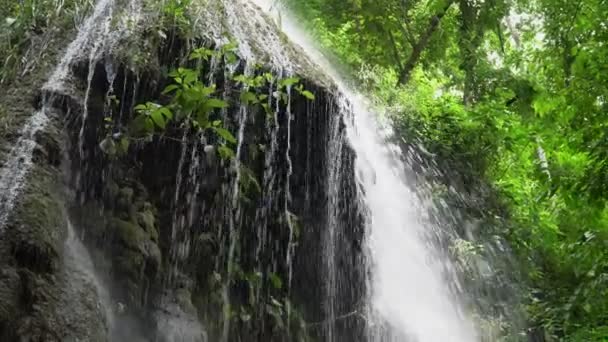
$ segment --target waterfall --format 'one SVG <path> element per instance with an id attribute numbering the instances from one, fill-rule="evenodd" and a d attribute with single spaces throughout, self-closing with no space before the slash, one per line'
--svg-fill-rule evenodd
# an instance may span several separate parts
<path id="1" fill-rule="evenodd" d="M 342 106 L 342 116 L 345 121 L 348 139 L 357 156 L 356 165 L 361 199 L 367 208 L 366 229 L 367 266 L 370 270 L 367 323 L 373 326 L 368 331 L 369 341 L 411 341 L 422 342 L 445 341 L 465 342 L 476 341 L 478 337 L 472 324 L 467 318 L 462 305 L 450 291 L 452 276 L 448 273 L 453 267 L 429 237 L 441 233 L 432 227 L 424 216 L 428 209 L 413 190 L 407 186 L 405 174 L 406 166 L 401 160 L 399 148 L 386 142 L 393 132 L 369 108 L 364 98 L 350 89 L 293 20 L 282 13 L 281 27 L 292 41 L 300 46 L 338 85 L 337 97 Z M 336 221 L 331 219 L 333 209 L 329 208 L 330 218 L 324 243 L 324 257 L 327 263 L 326 318 L 331 321 L 347 313 L 335 312 L 333 298 L 338 290 L 336 286 L 333 241 L 336 237 L 335 227 Z M 274 8 L 270 0 L 251 0 L 265 10 Z M 331 331 L 325 334 L 330 342 L 335 339 Z M 335 186 L 330 178 L 330 195 Z"/>
<path id="2" fill-rule="evenodd" d="M 35 135 L 46 127 L 49 121 L 47 113 L 47 105 L 53 101 L 49 98 L 45 98 L 42 108 L 32 115 L 19 134 L 20 138 L 9 154 L 8 161 L 0 170 L 0 189 L 5 189 L 0 196 L 0 229 L 4 226 L 13 207 L 14 201 L 20 193 L 24 180 L 32 165 L 32 154 L 36 145 Z M 113 4 L 113 0 L 99 0 L 96 5 L 92 15 L 87 19 L 79 30 L 77 37 L 72 41 L 62 59 L 43 88 L 47 92 L 55 93 L 65 91 L 66 83 L 70 75 L 70 67 L 85 49 L 97 30 L 100 21 L 106 18 L 106 13 Z"/>
<path id="3" fill-rule="evenodd" d="M 72 96 L 69 82 L 71 77 L 71 68 L 77 60 L 83 58 L 86 51 L 90 49 L 89 56 L 90 60 L 89 67 L 92 69 L 93 62 L 101 58 L 100 44 L 105 44 L 108 49 L 120 36 L 125 34 L 125 29 L 118 30 L 110 37 L 108 30 L 112 16 L 113 0 L 99 0 L 95 5 L 93 12 L 85 21 L 78 31 L 76 38 L 71 42 L 61 60 L 52 72 L 51 76 L 42 87 L 47 96 L 43 99 L 42 108 L 34 113 L 23 127 L 19 134 L 19 138 L 15 146 L 9 153 L 8 160 L 0 170 L 0 189 L 5 189 L 0 195 L 0 230 L 5 225 L 14 205 L 14 201 L 20 193 L 24 180 L 32 165 L 32 154 L 36 145 L 35 138 L 36 134 L 44 129 L 50 121 L 47 112 L 52 105 L 55 96 L 59 94 Z M 86 120 L 87 107 L 86 102 L 90 88 L 90 83 L 92 79 L 93 71 L 89 70 L 87 93 L 84 106 L 85 110 L 82 121 L 83 128 Z M 138 13 L 134 10 L 133 15 Z"/>
<path id="4" fill-rule="evenodd" d="M 272 8 L 269 0 L 218 0 L 224 14 L 230 36 L 237 40 L 239 56 L 245 64 L 245 75 L 250 76 L 262 49 L 263 60 L 279 78 L 300 74 L 331 94 L 323 94 L 322 108 L 315 108 L 313 102 L 298 104 L 296 89 L 287 88 L 286 107 L 284 111 L 278 97 L 272 99 L 278 84 L 269 85 L 269 106 L 276 112 L 259 127 L 255 127 L 255 112 L 242 105 L 235 113 L 223 112 L 226 126 L 235 126 L 238 144 L 218 203 L 203 203 L 201 186 L 206 175 L 205 159 L 208 149 L 206 138 L 190 143 L 189 129 L 185 128 L 179 141 L 172 192 L 159 194 L 167 200 L 167 221 L 157 222 L 166 226 L 168 245 L 163 261 L 168 264 L 164 275 L 153 274 L 162 282 L 153 308 L 145 307 L 156 325 L 153 332 L 140 332 L 136 320 L 115 312 L 110 290 L 95 272 L 91 257 L 69 223 L 65 249 L 67 272 L 76 287 L 93 286 L 110 330 L 111 341 L 139 340 L 145 335 L 154 335 L 157 341 L 196 342 L 212 339 L 216 329 L 220 341 L 234 340 L 234 331 L 246 325 L 231 322 L 241 299 L 234 295 L 236 284 L 242 287 L 244 270 L 236 268 L 246 252 L 254 253 L 254 276 L 270 278 L 282 272 L 286 285 L 284 302 L 280 303 L 270 296 L 275 305 L 284 306 L 289 329 L 292 297 L 297 297 L 298 276 L 297 261 L 299 254 L 321 254 L 311 277 L 321 274 L 320 304 L 313 298 L 304 305 L 319 306 L 321 321 L 305 323 L 319 326 L 324 339 L 331 342 L 343 340 L 337 323 L 355 316 L 365 319 L 368 342 L 392 342 L 477 341 L 477 335 L 462 306 L 451 291 L 453 287 L 450 263 L 428 237 L 442 233 L 430 224 L 425 216 L 428 209 L 417 193 L 406 185 L 405 164 L 401 161 L 399 148 L 386 142 L 392 133 L 386 124 L 379 121 L 364 98 L 351 90 L 291 18 L 282 16 L 281 25 L 290 39 L 301 47 L 308 57 L 296 58 L 281 38 L 259 13 L 250 18 L 243 18 L 239 8 L 252 2 L 266 9 Z M 96 95 L 96 67 L 103 63 L 108 87 L 104 94 L 108 102 L 121 68 L 108 62 L 121 40 L 131 34 L 130 26 L 137 26 L 142 4 L 140 0 L 97 0 L 91 16 L 85 21 L 43 89 L 43 108 L 31 115 L 0 173 L 0 233 L 33 164 L 32 155 L 36 147 L 36 133 L 55 123 L 51 111 L 57 97 L 67 97 L 82 108 L 75 135 L 75 162 L 80 162 L 74 182 L 82 190 L 88 186 L 86 176 L 90 170 L 98 143 L 91 133 L 98 112 L 89 103 Z M 223 282 L 218 307 L 223 306 L 224 312 L 217 312 L 218 327 L 203 325 L 191 300 L 193 283 L 202 282 L 191 269 L 197 233 L 220 230 L 216 255 L 209 256 Z M 349 227 L 346 201 L 362 206 L 366 231 L 364 244 L 365 264 L 357 265 L 369 276 L 366 295 L 358 300 L 355 308 L 342 303 L 347 287 L 364 287 L 347 277 L 343 261 L 352 255 L 343 258 L 345 239 L 356 240 L 354 227 Z M 262 130 L 268 140 L 259 171 L 262 180 L 262 201 L 251 208 L 243 207 L 240 181 L 249 175 L 242 173 L 248 165 L 248 136 L 256 133 L 254 129 Z M 306 243 L 319 242 L 319 246 L 305 245 L 310 251 L 302 251 L 299 239 L 298 195 L 320 208 L 311 221 L 320 234 Z M 317 132 L 320 142 L 314 141 L 310 122 L 306 122 L 306 143 L 299 144 L 298 120 L 303 121 L 294 108 L 306 108 L 306 120 L 323 119 Z M 227 42 L 221 25 L 208 26 L 210 40 L 218 47 Z M 305 74 L 313 60 L 338 88 L 332 88 L 322 74 L 317 80 Z M 297 157 L 307 147 L 305 177 L 301 176 Z M 139 76 L 135 76 L 131 104 L 139 100 Z M 130 24 L 121 23 L 119 15 L 121 6 L 126 6 Z M 221 63 L 212 59 L 208 80 L 212 80 Z M 86 77 L 73 74 L 75 65 L 88 67 Z M 231 79 L 239 64 L 224 69 L 226 79 Z M 323 144 L 319 156 L 313 156 L 314 144 Z M 318 180 L 320 191 L 312 192 L 307 188 Z M 119 118 L 129 114 L 121 103 Z M 356 156 L 354 173 L 351 166 L 352 150 Z M 274 233 L 273 225 L 288 228 Z M 123 87 L 124 97 L 128 76 L 125 72 Z M 260 286 L 252 297 L 261 298 Z M 242 251 L 246 243 L 255 251 Z M 298 192 L 303 178 L 306 190 Z M 142 278 L 146 268 L 144 259 L 141 270 Z M 200 5 L 201 13 L 210 9 Z M 250 306 L 266 304 L 257 301 Z M 79 88 L 77 77 L 84 83 Z"/>
<path id="5" fill-rule="evenodd" d="M 91 257 L 86 248 L 77 236 L 71 221 L 67 221 L 67 231 L 68 233 L 65 246 L 66 265 L 70 279 L 70 286 L 78 288 L 84 288 L 89 284 L 93 286 L 98 297 L 98 304 L 101 308 L 105 317 L 107 329 L 111 332 L 110 335 L 113 335 L 117 320 L 114 313 L 110 294 L 107 288 L 97 275 Z"/>
<path id="6" fill-rule="evenodd" d="M 43 96 L 41 106 L 28 120 L 19 133 L 19 137 L 15 145 L 9 153 L 7 161 L 0 170 L 0 230 L 6 224 L 17 199 L 26 183 L 28 174 L 34 166 L 33 154 L 37 145 L 36 135 L 54 123 L 54 107 L 64 96 L 78 101 L 73 82 L 73 68 L 76 63 L 84 59 L 88 59 L 88 83 L 83 105 L 84 109 L 80 134 L 81 141 L 87 114 L 87 102 L 93 76 L 95 64 L 102 58 L 103 54 L 116 45 L 119 40 L 128 33 L 124 24 L 110 33 L 110 24 L 113 18 L 114 0 L 97 0 L 90 15 L 78 29 L 77 35 L 67 48 L 61 59 L 42 88 Z M 103 317 L 109 341 L 143 341 L 143 337 L 132 317 L 125 315 L 117 317 L 114 304 L 109 289 L 96 272 L 91 256 L 82 242 L 78 237 L 67 212 L 63 213 L 67 219 L 67 237 L 64 245 L 65 269 L 67 277 L 66 294 L 74 296 L 86 296 L 90 288 L 95 293 L 97 309 Z M 132 17 L 138 16 L 138 0 L 131 0 L 130 7 Z M 66 116 L 70 119 L 69 108 Z M 86 305 L 83 297 L 81 304 Z M 82 153 L 82 141 L 79 149 Z M 122 304 L 118 304 L 119 312 Z"/>
<path id="7" fill-rule="evenodd" d="M 372 274 L 371 285 L 371 306 L 380 319 L 388 323 L 390 336 L 410 336 L 417 341 L 452 341 L 463 342 L 476 340 L 474 330 L 464 318 L 458 303 L 451 295 L 443 270 L 451 268 L 448 261 L 443 259 L 426 237 L 432 234 L 432 227 L 425 223 L 424 213 L 426 209 L 417 196 L 405 185 L 403 172 L 405 168 L 399 161 L 397 147 L 385 144 L 389 130 L 382 131 L 359 98 L 350 95 L 354 117 L 353 126 L 349 127 L 349 137 L 358 156 L 357 167 L 365 194 L 365 200 L 370 209 L 368 240 L 370 264 Z"/>
<path id="8" fill-rule="evenodd" d="M 15 201 L 21 190 L 26 176 L 32 165 L 32 154 L 36 146 L 35 135 L 48 124 L 49 119 L 45 113 L 45 107 L 42 110 L 36 111 L 22 129 L 20 133 L 20 137 L 16 143 L 15 147 L 10 151 L 7 162 L 0 170 L 0 189 L 4 189 L 0 193 L 0 232 L 1 232 L 13 208 Z"/>

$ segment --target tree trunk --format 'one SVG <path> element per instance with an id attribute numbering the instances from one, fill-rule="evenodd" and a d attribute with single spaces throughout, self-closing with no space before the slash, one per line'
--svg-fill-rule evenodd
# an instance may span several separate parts
<path id="1" fill-rule="evenodd" d="M 476 68 L 479 60 L 477 54 L 479 48 L 483 40 L 484 28 L 479 21 L 483 15 L 482 10 L 477 8 L 467 0 L 460 0 L 459 5 L 461 14 L 460 41 L 460 47 L 462 58 L 462 68 L 465 74 L 463 94 L 463 102 L 466 107 L 474 103 L 478 95 L 475 87 L 477 83 Z"/>
<path id="2" fill-rule="evenodd" d="M 408 60 L 402 69 L 399 79 L 399 83 L 404 85 L 408 83 L 411 77 L 411 73 L 417 64 L 423 52 L 427 46 L 432 36 L 438 27 L 442 19 L 455 0 L 448 0 L 448 1 L 442 10 L 431 18 L 428 26 L 425 32 L 424 31 L 414 46 L 411 54 Z"/>

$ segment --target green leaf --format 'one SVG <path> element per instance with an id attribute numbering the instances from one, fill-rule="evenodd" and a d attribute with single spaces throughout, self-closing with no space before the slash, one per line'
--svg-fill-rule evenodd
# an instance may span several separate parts
<path id="1" fill-rule="evenodd" d="M 300 93 L 309 100 L 314 101 L 315 97 L 315 95 L 311 92 L 307 90 L 304 90 Z"/>
<path id="2" fill-rule="evenodd" d="M 246 91 L 241 93 L 240 98 L 241 102 L 245 105 L 249 105 L 251 103 L 256 104 L 258 101 L 256 94 L 251 92 Z"/>
<path id="3" fill-rule="evenodd" d="M 300 78 L 296 77 L 291 77 L 289 78 L 283 79 L 279 81 L 279 84 L 280 88 L 287 87 L 289 87 L 299 82 L 300 82 Z"/>
<path id="4" fill-rule="evenodd" d="M 248 78 L 244 75 L 238 75 L 233 77 L 233 80 L 240 83 L 247 84 L 249 83 L 249 78 Z"/>
<path id="5" fill-rule="evenodd" d="M 267 115 L 267 117 L 272 118 L 274 115 L 274 113 L 272 112 L 268 103 L 262 103 L 261 105 Z"/>
<path id="6" fill-rule="evenodd" d="M 191 69 L 186 69 L 184 72 L 184 81 L 182 81 L 186 84 L 191 84 L 195 83 L 198 79 L 198 75 L 197 72 Z"/>
<path id="7" fill-rule="evenodd" d="M 263 75 L 265 78 L 267 82 L 272 83 L 274 80 L 274 76 L 270 73 L 266 72 L 268 73 L 264 73 Z"/>
<path id="8" fill-rule="evenodd" d="M 181 87 L 175 84 L 173 84 L 168 86 L 163 90 L 162 94 L 165 95 L 170 93 L 180 88 Z"/>
<path id="9" fill-rule="evenodd" d="M 166 126 L 166 122 L 161 110 L 156 110 L 151 113 L 150 117 L 156 126 L 164 130 Z"/>
<path id="10" fill-rule="evenodd" d="M 202 87 L 202 89 L 200 91 L 202 96 L 206 97 L 212 94 L 216 90 L 216 86 L 214 85 L 213 85 L 206 87 Z"/>
<path id="11" fill-rule="evenodd" d="M 195 50 L 190 54 L 189 60 L 202 59 L 206 61 L 208 60 L 210 56 L 213 56 L 214 52 L 214 51 L 203 47 Z"/>
<path id="12" fill-rule="evenodd" d="M 237 55 L 233 52 L 226 52 L 224 56 L 225 56 L 226 61 L 228 64 L 232 64 L 236 63 L 238 59 Z"/>
<path id="13" fill-rule="evenodd" d="M 146 111 L 148 108 L 146 104 L 140 104 L 136 106 L 133 108 L 137 111 Z"/>
<path id="14" fill-rule="evenodd" d="M 228 107 L 228 106 L 227 102 L 219 99 L 213 98 L 209 99 L 205 102 L 205 104 L 206 106 L 210 108 L 224 108 Z"/>
<path id="15" fill-rule="evenodd" d="M 173 118 L 173 114 L 169 108 L 165 107 L 160 107 L 158 111 L 164 115 L 166 117 L 167 121 L 171 120 Z"/>
<path id="16" fill-rule="evenodd" d="M 247 275 L 247 279 L 250 284 L 255 287 L 259 287 L 261 283 L 263 277 L 261 272 L 257 271 L 255 271 Z"/>
<path id="17" fill-rule="evenodd" d="M 219 155 L 222 160 L 228 160 L 234 158 L 235 158 L 235 154 L 234 150 L 224 145 L 220 145 L 217 150 Z"/>
<path id="18" fill-rule="evenodd" d="M 235 144 L 237 141 L 235 137 L 233 136 L 231 132 L 224 128 L 220 127 L 213 127 L 213 130 L 221 137 L 228 142 Z"/>
<path id="19" fill-rule="evenodd" d="M 120 154 L 127 154 L 130 144 L 129 139 L 126 137 L 122 137 L 119 141 L 117 145 L 117 149 Z"/>
<path id="20" fill-rule="evenodd" d="M 130 130 L 132 133 L 132 135 L 141 136 L 149 134 L 154 131 L 154 124 L 151 120 L 148 115 L 139 115 L 132 121 Z"/>
<path id="21" fill-rule="evenodd" d="M 275 289 L 280 289 L 283 287 L 283 283 L 281 279 L 278 275 L 274 273 L 270 273 L 269 278 L 270 281 L 272 285 Z"/>
<path id="22" fill-rule="evenodd" d="M 209 119 L 208 112 L 204 110 L 199 110 L 196 116 L 196 121 L 200 128 L 204 129 L 208 127 L 209 123 Z"/>

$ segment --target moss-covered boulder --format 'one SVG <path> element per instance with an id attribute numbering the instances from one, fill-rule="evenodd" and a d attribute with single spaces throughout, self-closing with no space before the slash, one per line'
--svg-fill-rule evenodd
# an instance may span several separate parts
<path id="1" fill-rule="evenodd" d="M 162 254 L 158 244 L 159 236 L 154 206 L 146 200 L 147 193 L 141 184 L 132 184 L 133 187 L 122 187 L 116 194 L 116 206 L 112 212 L 106 213 L 109 217 L 106 229 L 111 238 L 112 244 L 106 248 L 105 253 L 110 253 L 113 264 L 113 270 L 120 285 L 125 294 L 130 306 L 138 306 L 143 300 L 143 295 L 142 283 L 154 282 L 159 274 L 162 262 Z"/>

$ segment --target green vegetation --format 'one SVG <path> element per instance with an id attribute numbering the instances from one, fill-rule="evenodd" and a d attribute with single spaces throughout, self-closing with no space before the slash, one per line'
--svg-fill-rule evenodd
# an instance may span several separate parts
<path id="1" fill-rule="evenodd" d="M 57 28 L 64 28 L 78 23 L 86 13 L 91 3 L 85 0 L 24 0 L 20 1 L 10 0 L 0 0 L 0 84 L 6 83 L 18 76 L 18 71 L 23 74 L 33 68 L 40 57 L 39 52 L 28 54 L 32 46 L 45 46 Z"/>
<path id="2" fill-rule="evenodd" d="M 120 135 L 119 141 L 112 132 L 115 125 L 111 117 L 106 117 L 106 127 L 108 134 L 101 145 L 107 155 L 127 154 L 131 139 L 151 141 L 155 135 L 164 134 L 168 124 L 173 121 L 181 125 L 187 131 L 191 129 L 202 134 L 212 132 L 224 142 L 216 149 L 222 159 L 234 158 L 234 150 L 228 146 L 237 144 L 237 140 L 232 133 L 223 126 L 221 110 L 229 107 L 229 103 L 224 99 L 214 84 L 206 84 L 201 80 L 204 76 L 203 63 L 209 63 L 211 58 L 217 58 L 227 64 L 237 63 L 236 45 L 231 43 L 214 50 L 203 47 L 194 49 L 189 56 L 189 61 L 194 61 L 199 65 L 195 69 L 180 67 L 167 74 L 174 81 L 163 90 L 162 95 L 170 97 L 170 102 L 165 105 L 153 102 L 148 102 L 135 106 L 136 115 L 131 124 L 126 135 Z M 240 74 L 233 77 L 232 82 L 241 89 L 239 99 L 242 105 L 252 107 L 260 106 L 269 118 L 275 115 L 271 101 L 277 100 L 285 106 L 289 105 L 289 93 L 292 88 L 299 94 L 308 100 L 314 100 L 314 94 L 304 88 L 298 77 L 292 77 L 279 79 L 269 72 L 251 76 Z M 277 89 L 270 95 L 266 94 L 275 82 Z M 243 180 L 257 182 L 251 177 L 247 177 Z M 262 66 L 256 66 L 256 70 L 261 70 Z M 249 175 L 251 171 L 245 170 L 245 174 Z"/>
<path id="3" fill-rule="evenodd" d="M 607 134 L 608 58 L 608 2 L 600 0 L 535 0 L 531 1 L 487 0 L 350 0 L 284 0 L 308 24 L 316 38 L 387 111 L 396 124 L 398 134 L 407 142 L 423 145 L 425 151 L 462 180 L 459 190 L 469 192 L 482 185 L 491 185 L 493 194 L 484 205 L 485 219 L 495 223 L 482 227 L 488 235 L 497 234 L 509 241 L 524 272 L 527 286 L 524 298 L 531 327 L 551 341 L 608 341 L 608 138 Z"/>

